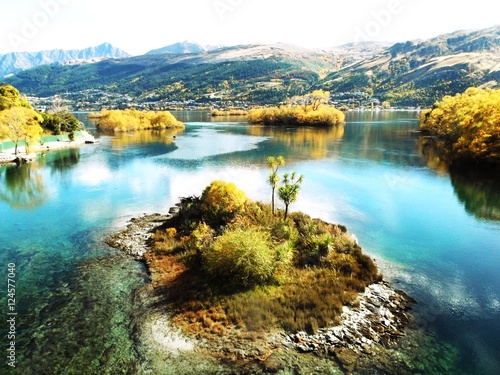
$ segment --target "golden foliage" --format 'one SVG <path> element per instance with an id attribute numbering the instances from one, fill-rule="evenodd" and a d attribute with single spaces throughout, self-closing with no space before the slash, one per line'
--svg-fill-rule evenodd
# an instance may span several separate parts
<path id="1" fill-rule="evenodd" d="M 446 141 L 449 160 L 454 161 L 472 161 L 500 165 L 500 90 L 469 88 L 462 94 L 458 94 L 454 97 L 446 96 L 440 101 L 435 103 L 433 107 L 421 114 L 420 122 L 421 130 L 425 132 L 439 137 Z"/>
<path id="2" fill-rule="evenodd" d="M 211 115 L 212 117 L 231 116 L 246 116 L 248 113 L 248 111 L 240 109 L 225 109 L 223 110 L 216 109 L 212 110 Z"/>
<path id="3" fill-rule="evenodd" d="M 208 220 L 214 223 L 220 223 L 231 220 L 234 216 L 242 210 L 248 198 L 244 192 L 237 188 L 235 184 L 219 180 L 218 180 L 211 183 L 203 192 L 201 198 L 201 206 L 202 212 L 206 215 Z"/>
<path id="4" fill-rule="evenodd" d="M 157 112 L 144 112 L 133 109 L 127 109 L 125 110 L 104 110 L 100 112 L 98 127 L 105 130 L 111 130 L 115 132 L 154 129 L 177 128 L 184 128 L 184 124 L 176 119 L 169 111 Z"/>
<path id="5" fill-rule="evenodd" d="M 7 138 L 11 140 L 15 145 L 15 152 L 18 153 L 18 146 L 20 141 L 25 141 L 26 145 L 26 153 L 29 153 L 29 147 L 39 140 L 43 132 L 40 122 L 43 120 L 41 115 L 37 112 L 35 110 L 24 107 L 12 107 L 2 111 L 0 111 L 0 139 Z"/>
<path id="6" fill-rule="evenodd" d="M 264 108 L 258 108 L 250 110 L 247 117 L 250 123 L 256 124 L 273 125 L 300 125 L 323 126 L 330 126 L 345 122 L 345 114 L 332 106 L 322 106 L 316 109 L 313 109 L 313 104 L 304 108 L 303 106 L 287 106 Z"/>

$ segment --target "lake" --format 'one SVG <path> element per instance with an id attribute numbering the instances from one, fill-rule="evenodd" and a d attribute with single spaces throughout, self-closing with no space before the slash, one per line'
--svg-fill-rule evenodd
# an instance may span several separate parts
<path id="1" fill-rule="evenodd" d="M 328 221 L 344 224 L 357 238 L 364 251 L 374 258 L 387 279 L 417 300 L 415 308 L 417 328 L 430 338 L 435 346 L 427 348 L 428 356 L 415 359 L 415 368 L 425 368 L 425 361 L 441 361 L 441 374 L 499 374 L 500 370 L 500 186 L 497 176 L 450 173 L 418 137 L 418 112 L 348 112 L 345 126 L 324 129 L 248 126 L 242 118 L 214 118 L 199 112 L 173 112 L 187 127 L 182 131 L 152 131 L 120 135 L 99 134 L 84 113 L 77 115 L 99 139 L 99 144 L 48 152 L 34 163 L 21 166 L 0 166 L 0 259 L 5 291 L 0 298 L 4 355 L 9 349 L 7 313 L 15 311 L 17 368 L 8 367 L 6 355 L 2 359 L 2 373 L 37 374 L 135 374 L 168 369 L 176 359 L 169 358 L 164 364 L 146 364 L 135 346 L 131 319 L 139 308 L 133 304 L 134 290 L 148 281 L 147 274 L 142 264 L 126 257 L 104 244 L 106 236 L 124 226 L 130 218 L 147 213 L 165 213 L 182 197 L 199 194 L 212 180 L 221 179 L 233 182 L 252 199 L 270 201 L 270 189 L 267 184 L 266 157 L 283 155 L 288 162 L 282 171 L 295 171 L 305 177 L 297 202 L 290 206 L 290 210 L 301 210 Z M 10 310 L 6 290 L 8 277 L 16 281 L 15 310 Z M 200 366 L 200 373 L 208 373 L 207 367 Z M 15 265 L 15 272 L 9 273 L 9 265 Z"/>

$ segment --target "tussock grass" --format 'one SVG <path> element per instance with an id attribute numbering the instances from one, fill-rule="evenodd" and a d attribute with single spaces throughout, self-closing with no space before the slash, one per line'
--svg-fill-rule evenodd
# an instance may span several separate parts
<path id="1" fill-rule="evenodd" d="M 148 254 L 150 268 L 155 278 L 157 287 L 164 295 L 162 300 L 173 312 L 173 320 L 186 331 L 200 335 L 225 335 L 230 330 L 238 332 L 242 337 L 250 339 L 276 328 L 294 332 L 301 331 L 314 332 L 337 321 L 344 305 L 354 305 L 358 294 L 368 285 L 381 279 L 374 262 L 365 255 L 343 226 L 330 224 L 300 212 L 291 213 L 285 222 L 281 213 L 272 214 L 270 205 L 248 200 L 231 213 L 231 219 L 221 226 L 219 220 L 214 220 L 214 212 L 206 212 L 208 206 L 200 198 L 192 197 L 182 202 L 179 216 L 168 221 L 152 238 L 152 245 Z M 250 246 L 244 237 L 246 233 L 259 233 L 262 238 L 257 251 L 265 251 L 266 274 L 263 278 L 259 263 L 242 259 L 245 280 L 250 282 L 239 282 L 233 273 L 238 271 L 236 266 L 223 257 L 233 257 L 237 255 L 234 246 Z M 218 224 L 213 226 L 207 225 L 207 219 Z M 259 267 L 258 272 L 253 272 L 252 267 Z M 213 263 L 219 268 L 214 273 Z M 236 257 L 232 261 L 240 262 Z"/>

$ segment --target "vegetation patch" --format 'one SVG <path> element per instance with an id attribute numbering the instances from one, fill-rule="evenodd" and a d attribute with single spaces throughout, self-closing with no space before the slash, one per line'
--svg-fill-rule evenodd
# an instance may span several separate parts
<path id="1" fill-rule="evenodd" d="M 300 125 L 323 126 L 331 126 L 336 125 L 345 121 L 345 117 L 344 113 L 332 106 L 325 104 L 329 102 L 330 93 L 322 90 L 318 90 L 303 96 L 297 96 L 288 100 L 289 104 L 278 107 L 258 108 L 250 110 L 247 117 L 250 123 L 256 124 L 273 125 Z"/>
<path id="2" fill-rule="evenodd" d="M 219 110 L 221 109 L 214 109 L 216 110 L 212 110 L 211 115 L 213 117 L 233 116 L 247 116 L 248 112 L 248 111 L 241 109 L 225 109 Z"/>
<path id="3" fill-rule="evenodd" d="M 453 96 L 446 96 L 440 101 L 436 102 L 431 109 L 422 112 L 420 120 L 420 127 L 423 133 L 437 136 L 444 146 L 444 156 L 452 165 L 469 164 L 500 167 L 500 90 L 469 88 L 464 93 Z"/>
<path id="4" fill-rule="evenodd" d="M 146 259 L 153 276 L 153 284 L 173 315 L 172 319 L 186 331 L 202 336 L 226 334 L 231 329 L 246 338 L 263 335 L 276 329 L 313 332 L 337 321 L 344 305 L 355 304 L 357 295 L 368 285 L 382 279 L 372 260 L 364 254 L 343 226 L 330 224 L 300 212 L 291 212 L 285 219 L 283 210 L 273 210 L 270 204 L 252 201 L 234 185 L 221 181 L 213 181 L 200 196 L 181 199 L 179 214 L 166 221 L 153 235 Z"/>
<path id="5" fill-rule="evenodd" d="M 145 112 L 132 109 L 127 109 L 125 110 L 102 110 L 99 116 L 98 128 L 102 130 L 111 130 L 115 132 L 154 129 L 179 128 L 185 128 L 184 124 L 176 119 L 169 111 L 155 112 Z"/>
<path id="6" fill-rule="evenodd" d="M 10 85 L 0 84 L 0 144 L 5 140 L 10 140 L 14 145 L 16 155 L 18 154 L 20 145 L 24 144 L 26 153 L 30 153 L 30 147 L 35 145 L 39 142 L 42 135 L 53 135 L 68 134 L 69 140 L 74 140 L 75 132 L 81 130 L 85 129 L 84 125 L 72 114 L 68 112 L 68 108 L 64 104 L 62 100 L 55 100 L 52 108 L 49 108 L 46 112 L 41 113 L 33 108 L 28 101 L 26 96 L 22 96 L 16 88 Z"/>

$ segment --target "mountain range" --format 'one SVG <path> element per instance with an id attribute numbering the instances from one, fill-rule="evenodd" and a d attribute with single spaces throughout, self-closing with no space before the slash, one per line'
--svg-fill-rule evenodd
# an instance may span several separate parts
<path id="1" fill-rule="evenodd" d="M 318 88 L 328 90 L 337 96 L 342 95 L 350 96 L 362 94 L 367 98 L 374 97 L 381 101 L 387 100 L 396 105 L 430 105 L 443 96 L 462 92 L 469 86 L 500 87 L 500 25 L 486 29 L 454 32 L 426 40 L 409 41 L 393 44 L 372 42 L 354 43 L 324 50 L 312 50 L 285 44 L 263 45 L 259 44 L 208 48 L 192 42 L 184 42 L 151 51 L 144 55 L 132 57 L 115 56 L 92 64 L 81 62 L 70 65 L 45 65 L 18 73 L 4 80 L 26 93 L 37 96 L 48 96 L 64 92 L 73 94 L 76 102 L 90 90 L 101 90 L 111 94 L 129 95 L 135 103 L 237 101 L 259 104 L 280 102 L 291 96 L 305 93 Z"/>
<path id="2" fill-rule="evenodd" d="M 15 74 L 21 71 L 28 70 L 42 65 L 58 63 L 59 64 L 84 63 L 85 62 L 89 63 L 98 61 L 107 58 L 122 58 L 131 57 L 128 53 L 112 46 L 110 43 L 104 43 L 96 47 L 91 47 L 80 50 L 65 50 L 59 49 L 36 52 L 14 52 L 0 55 L 0 77 L 4 77 Z"/>

